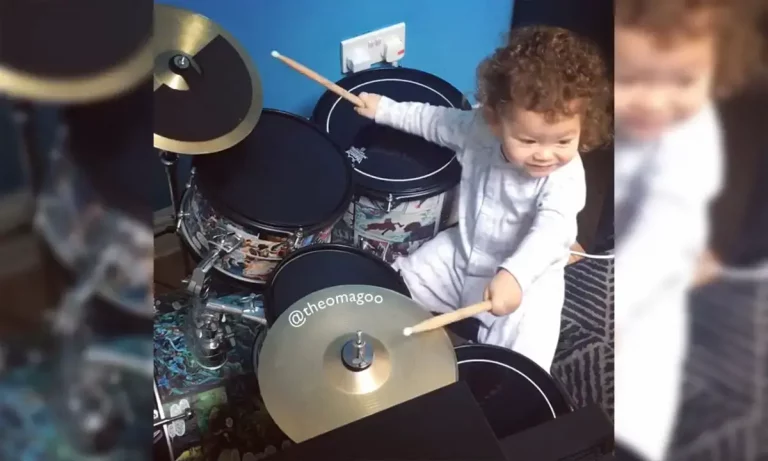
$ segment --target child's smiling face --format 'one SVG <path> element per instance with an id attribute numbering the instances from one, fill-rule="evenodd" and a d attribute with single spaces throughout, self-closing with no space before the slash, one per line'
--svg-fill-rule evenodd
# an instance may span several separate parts
<path id="1" fill-rule="evenodd" d="M 544 177 L 571 161 L 578 153 L 579 141 L 581 130 L 581 118 L 579 114 L 561 116 L 554 120 L 548 120 L 545 115 L 537 112 L 520 109 L 511 105 L 502 109 L 503 114 L 489 117 L 490 126 L 501 143 L 504 156 L 511 162 L 521 167 L 529 174 L 534 177 Z"/>
<path id="2" fill-rule="evenodd" d="M 617 25 L 615 29 L 615 72 L 614 87 L 616 131 L 622 135 L 637 140 L 655 139 L 670 127 L 695 115 L 711 97 L 716 64 L 716 40 L 713 32 L 694 35 L 681 34 L 670 38 L 668 42 L 662 42 L 652 33 L 640 29 Z"/>

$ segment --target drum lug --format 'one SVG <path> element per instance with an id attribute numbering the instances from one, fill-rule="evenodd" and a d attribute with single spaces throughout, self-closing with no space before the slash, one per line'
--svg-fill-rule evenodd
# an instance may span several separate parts
<path id="1" fill-rule="evenodd" d="M 289 245 L 289 251 L 295 251 L 299 246 L 304 237 L 303 229 L 300 229 L 296 231 L 296 233 L 292 236 L 291 241 Z"/>
<path id="2" fill-rule="evenodd" d="M 386 211 L 387 213 L 391 212 L 391 211 L 393 207 L 394 198 L 392 194 L 388 194 L 387 201 L 387 207 Z"/>
<path id="3" fill-rule="evenodd" d="M 212 248 L 207 255 L 197 266 L 193 271 L 191 277 L 187 280 L 186 287 L 188 292 L 197 297 L 206 297 L 208 288 L 210 282 L 208 274 L 218 261 L 224 256 L 232 252 L 242 244 L 243 239 L 237 234 L 233 232 L 228 233 L 220 236 L 209 242 Z"/>
<path id="4" fill-rule="evenodd" d="M 175 217 L 176 221 L 175 226 L 176 233 L 180 233 L 181 227 L 183 220 L 191 215 L 187 212 L 179 212 L 177 216 Z"/>

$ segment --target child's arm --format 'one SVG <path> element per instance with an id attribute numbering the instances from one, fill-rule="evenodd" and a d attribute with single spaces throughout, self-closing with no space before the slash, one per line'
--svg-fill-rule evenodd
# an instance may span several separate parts
<path id="1" fill-rule="evenodd" d="M 576 158 L 572 162 L 550 176 L 547 180 L 538 203 L 538 208 L 534 222 L 529 232 L 513 255 L 506 259 L 499 267 L 514 275 L 524 295 L 528 287 L 551 266 L 561 260 L 564 261 L 571 246 L 576 240 L 577 232 L 577 214 L 585 207 L 586 195 L 586 187 L 583 169 L 580 159 Z"/>
<path id="2" fill-rule="evenodd" d="M 451 149 L 458 152 L 464 150 L 466 140 L 470 137 L 477 116 L 475 112 L 452 108 L 434 106 L 422 103 L 410 102 L 396 102 L 384 96 L 363 93 L 359 96 L 369 107 L 365 109 L 358 109 L 358 113 L 374 120 L 378 123 L 421 137 L 431 142 Z"/>

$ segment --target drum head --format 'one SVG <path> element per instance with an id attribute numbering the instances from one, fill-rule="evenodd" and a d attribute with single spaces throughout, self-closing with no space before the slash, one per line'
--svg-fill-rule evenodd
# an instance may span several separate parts
<path id="1" fill-rule="evenodd" d="M 294 253 L 282 262 L 276 269 L 265 294 L 265 313 L 270 326 L 287 309 L 297 301 L 310 294 L 323 289 L 341 285 L 369 285 L 391 290 L 410 298 L 410 292 L 401 277 L 391 266 L 372 255 L 350 246 L 335 244 L 321 244 L 305 248 Z"/>
<path id="2" fill-rule="evenodd" d="M 551 420 L 572 411 L 571 405 L 554 379 L 531 360 L 509 349 L 489 345 L 472 344 L 455 347 L 458 363 L 459 379 L 467 384 L 484 413 L 496 436 L 501 439 Z"/>
<path id="3" fill-rule="evenodd" d="M 253 132 L 242 143 L 220 153 L 195 157 L 193 161 L 200 190 L 218 212 L 240 225 L 268 230 L 292 231 L 301 228 L 308 230 L 331 226 L 346 209 L 351 199 L 352 187 L 352 172 L 343 152 L 321 131 L 309 121 L 294 115 L 272 110 L 265 110 Z"/>
<path id="4" fill-rule="evenodd" d="M 352 105 L 330 92 L 326 92 L 315 107 L 313 118 L 341 147 L 348 150 L 348 155 L 353 161 L 356 182 L 370 194 L 385 197 L 389 194 L 402 198 L 418 198 L 438 194 L 456 185 L 460 181 L 461 169 L 453 151 L 430 143 L 421 138 L 379 125 L 357 114 Z M 366 92 L 384 95 L 396 101 L 410 101 L 427 103 L 432 105 L 470 109 L 461 92 L 442 79 L 421 71 L 399 68 L 384 68 L 357 73 L 341 80 L 338 85 L 356 94 Z"/>

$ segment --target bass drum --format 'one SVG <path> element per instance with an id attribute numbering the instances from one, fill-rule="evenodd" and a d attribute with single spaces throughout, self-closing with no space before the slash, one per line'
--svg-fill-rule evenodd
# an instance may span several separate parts
<path id="1" fill-rule="evenodd" d="M 197 156 L 193 159 L 194 175 L 180 205 L 182 220 L 180 230 L 183 240 L 194 257 L 201 259 L 213 248 L 221 245 L 220 238 L 228 234 L 234 239 L 224 243 L 225 247 L 232 243 L 232 250 L 217 261 L 214 268 L 227 279 L 249 289 L 263 285 L 280 261 L 294 250 L 318 243 L 330 241 L 331 229 L 348 207 L 352 197 L 352 170 L 343 153 L 327 135 L 307 120 L 294 115 L 273 110 L 264 110 L 256 127 L 246 139 L 234 147 L 214 155 Z"/>
<path id="2" fill-rule="evenodd" d="M 391 290 L 410 298 L 410 293 L 401 276 L 388 264 L 368 253 L 347 245 L 337 244 L 323 244 L 299 250 L 283 261 L 276 269 L 265 293 L 264 309 L 268 324 L 272 325 L 279 316 L 297 301 L 306 296 L 323 289 L 341 285 L 370 285 Z"/>
<path id="3" fill-rule="evenodd" d="M 570 399 L 553 377 L 528 358 L 512 350 L 495 346 L 478 344 L 467 344 L 455 348 L 457 359 L 459 379 L 467 384 L 495 434 L 499 440 L 549 421 L 574 410 Z"/>
<path id="4" fill-rule="evenodd" d="M 461 167 L 454 152 L 418 137 L 377 124 L 357 114 L 352 106 L 333 93 L 325 92 L 314 109 L 313 120 L 345 150 L 355 171 L 355 199 L 334 233 L 335 240 L 349 242 L 375 254 L 390 263 L 400 256 L 409 254 L 435 236 L 438 232 L 455 223 L 455 202 L 461 175 Z M 383 95 L 398 101 L 411 101 L 468 110 L 470 106 L 461 92 L 447 82 L 433 75 L 418 70 L 401 68 L 383 68 L 356 73 L 336 83 L 354 94 L 365 92 Z"/>

